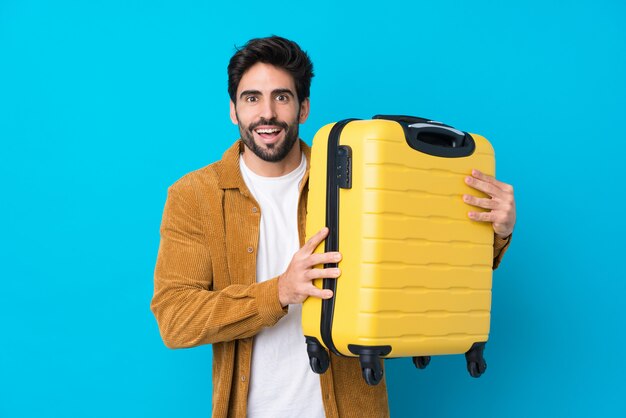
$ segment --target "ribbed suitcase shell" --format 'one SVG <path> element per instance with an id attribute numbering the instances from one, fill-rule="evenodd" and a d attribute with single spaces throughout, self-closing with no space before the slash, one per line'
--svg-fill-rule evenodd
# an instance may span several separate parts
<path id="1" fill-rule="evenodd" d="M 389 345 L 392 349 L 387 357 L 399 357 L 465 353 L 474 343 L 487 341 L 489 335 L 493 248 L 493 230 L 490 224 L 469 220 L 467 213 L 474 209 L 463 202 L 462 194 L 482 195 L 463 182 L 474 167 L 489 175 L 495 175 L 494 150 L 483 136 L 471 134 L 477 147 L 471 156 L 456 158 L 435 157 L 409 148 L 401 124 L 387 120 L 359 120 L 348 123 L 340 134 L 339 145 L 348 145 L 352 151 L 352 187 L 339 190 L 339 250 L 344 257 L 339 264 L 342 274 L 337 280 L 332 321 L 332 340 L 339 354 L 353 356 L 347 345 L 374 346 Z M 327 143 L 333 123 L 319 129 L 313 140 L 308 202 L 307 237 L 311 237 L 325 225 Z M 304 334 L 323 342 L 320 330 L 322 300 L 310 297 L 304 302 L 302 318 Z M 315 280 L 315 285 L 322 288 L 322 280 Z M 322 243 L 315 252 L 325 251 Z"/>

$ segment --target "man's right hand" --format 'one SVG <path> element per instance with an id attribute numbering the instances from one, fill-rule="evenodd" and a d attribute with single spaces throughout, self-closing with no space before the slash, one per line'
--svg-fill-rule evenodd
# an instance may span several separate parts
<path id="1" fill-rule="evenodd" d="M 338 263 L 341 259 L 340 252 L 314 253 L 315 248 L 327 237 L 329 230 L 325 227 L 308 240 L 300 250 L 295 253 L 287 269 L 278 279 L 278 287 L 280 304 L 284 307 L 290 304 L 297 304 L 301 303 L 309 296 L 317 297 L 323 299 L 328 299 L 332 297 L 333 293 L 331 290 L 318 288 L 313 284 L 313 280 L 325 278 L 338 278 L 341 273 L 339 268 L 313 268 L 317 265 L 331 263 Z"/>

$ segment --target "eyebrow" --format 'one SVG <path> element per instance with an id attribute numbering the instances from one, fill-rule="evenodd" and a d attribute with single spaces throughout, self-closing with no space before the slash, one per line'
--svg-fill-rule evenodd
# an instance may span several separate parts
<path id="1" fill-rule="evenodd" d="M 288 94 L 292 96 L 293 97 L 295 97 L 294 93 L 289 89 L 287 88 L 279 88 L 281 89 L 276 89 L 272 91 L 272 95 L 283 94 Z M 245 90 L 241 92 L 239 97 L 240 99 L 248 95 L 262 95 L 262 93 L 258 90 Z"/>
<path id="2" fill-rule="evenodd" d="M 294 97 L 294 93 L 289 89 L 285 88 L 281 89 L 277 89 L 272 92 L 274 95 L 281 94 L 288 94 Z"/>

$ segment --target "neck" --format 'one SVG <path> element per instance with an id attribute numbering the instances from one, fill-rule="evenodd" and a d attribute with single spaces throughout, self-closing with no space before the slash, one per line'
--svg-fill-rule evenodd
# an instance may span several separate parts
<path id="1" fill-rule="evenodd" d="M 260 158 L 251 151 L 248 147 L 244 145 L 243 159 L 247 167 L 256 174 L 265 177 L 277 177 L 285 175 L 296 169 L 301 164 L 302 153 L 299 140 L 297 140 L 290 151 L 285 158 L 280 161 L 274 162 L 269 162 Z"/>

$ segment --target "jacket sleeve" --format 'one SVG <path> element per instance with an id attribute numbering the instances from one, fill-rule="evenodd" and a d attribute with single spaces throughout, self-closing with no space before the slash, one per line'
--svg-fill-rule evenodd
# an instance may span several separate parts
<path id="1" fill-rule="evenodd" d="M 183 178 L 168 190 L 168 196 L 164 210 L 160 232 L 161 238 L 154 276 L 154 294 L 150 307 L 157 320 L 160 332 L 165 345 L 171 348 L 183 348 L 250 337 L 258 333 L 262 329 L 273 325 L 288 312 L 278 301 L 278 278 L 250 285 L 230 285 L 221 290 L 213 290 L 213 271 L 208 242 L 208 238 L 201 219 L 194 191 L 189 181 Z"/>
<path id="2" fill-rule="evenodd" d="M 493 269 L 495 270 L 499 265 L 505 253 L 509 246 L 511 241 L 512 234 L 505 238 L 501 238 L 494 234 L 494 250 Z"/>

